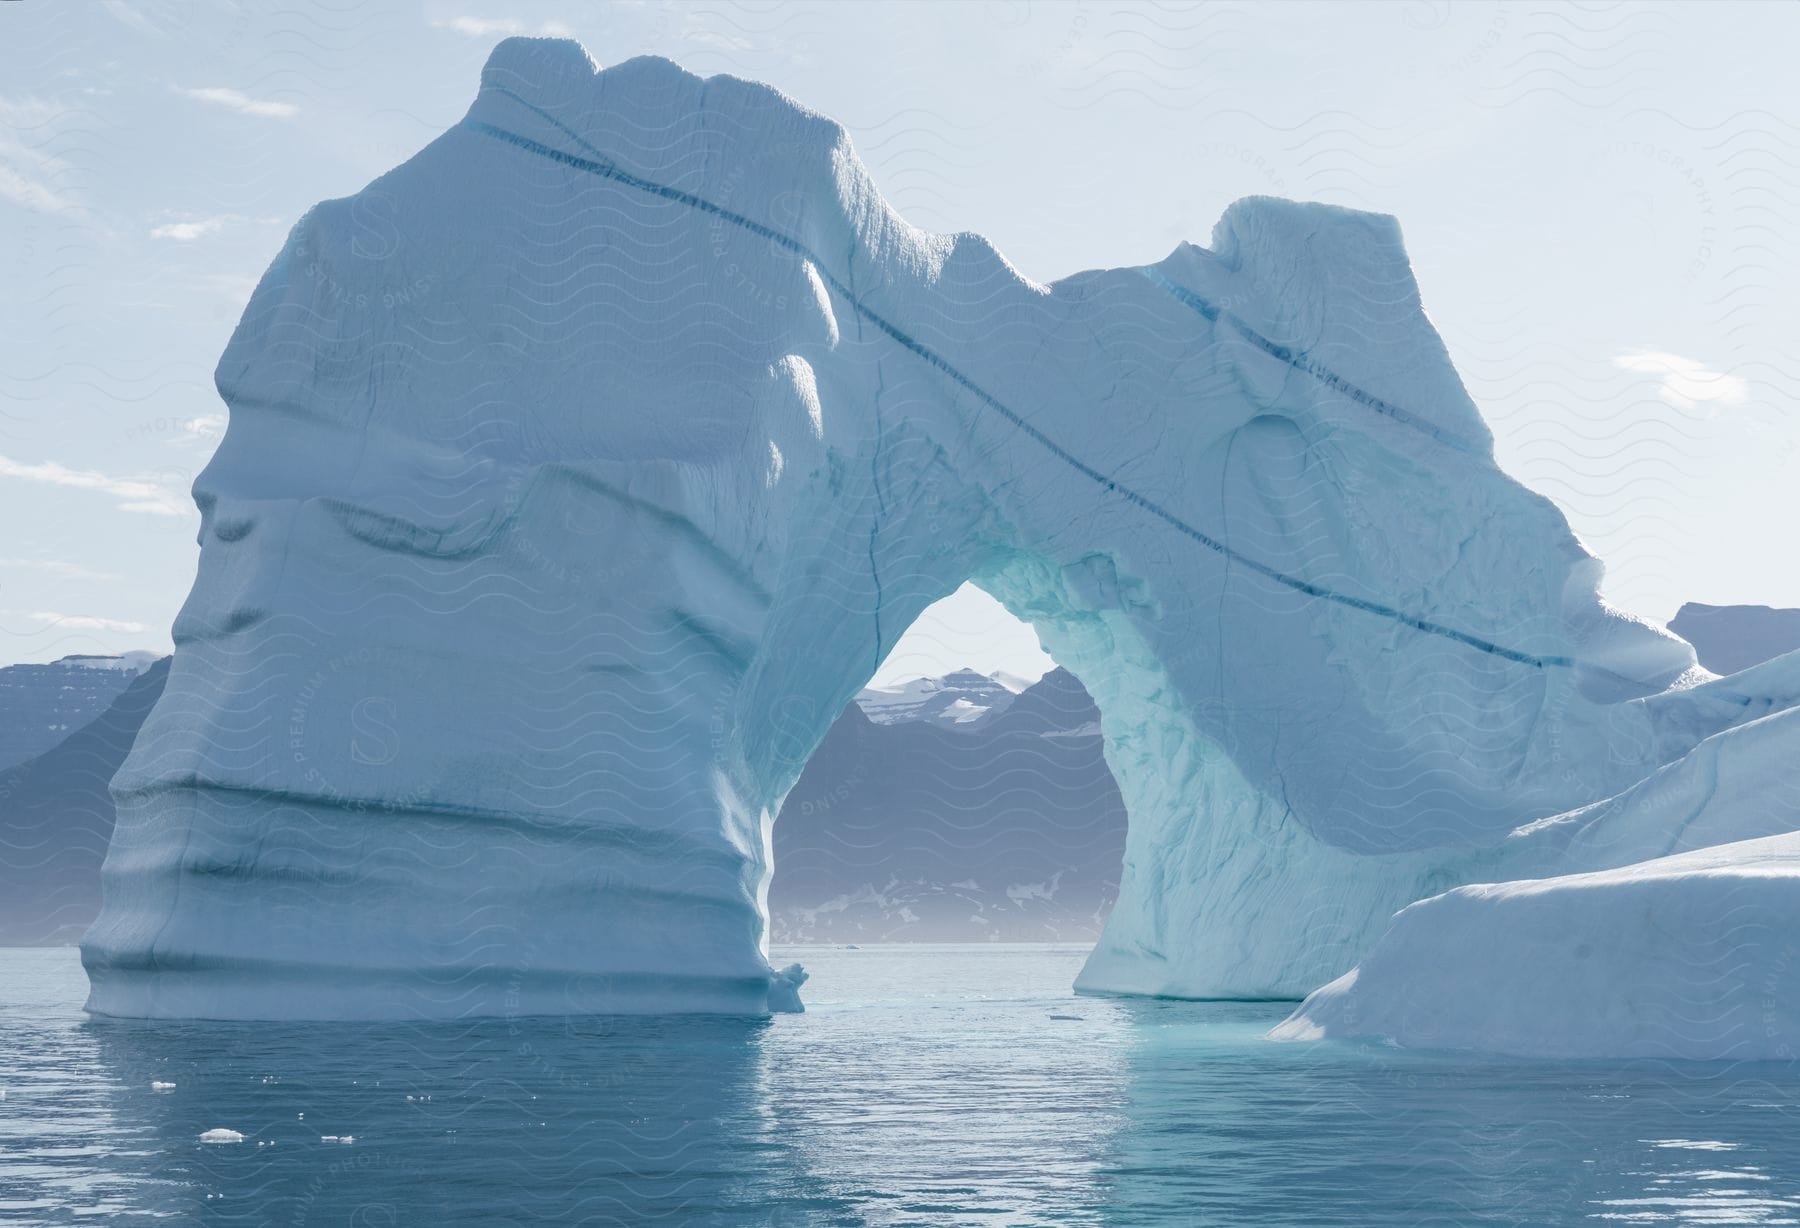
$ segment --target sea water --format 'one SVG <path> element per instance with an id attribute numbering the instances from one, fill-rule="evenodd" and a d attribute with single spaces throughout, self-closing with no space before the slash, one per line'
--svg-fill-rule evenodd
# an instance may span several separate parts
<path id="1" fill-rule="evenodd" d="M 780 948 L 773 958 L 808 966 L 807 1014 L 760 1021 L 699 1018 L 503 1018 L 430 1025 L 146 1023 L 84 1017 L 85 982 L 74 950 L 0 950 L 0 1224 L 149 1223 L 394 1226 L 526 1223 L 716 1225 L 1135 1225 L 1800 1224 L 1800 1071 L 1792 1065 L 1519 1062 L 1342 1043 L 1276 1044 L 1261 1038 L 1289 1005 L 1079 998 L 1069 988 L 1085 951 L 1078 947 L 964 945 Z M 232 1131 L 242 1142 L 203 1142 L 209 1131 Z"/>

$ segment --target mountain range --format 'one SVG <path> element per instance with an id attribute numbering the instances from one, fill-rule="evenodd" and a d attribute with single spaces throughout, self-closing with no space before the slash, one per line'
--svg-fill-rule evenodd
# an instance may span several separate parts
<path id="1" fill-rule="evenodd" d="M 105 671 L 108 681 L 123 680 L 123 687 L 99 714 L 47 750 L 0 772 L 0 946 L 73 945 L 97 914 L 100 898 L 99 872 L 114 825 L 114 809 L 108 786 L 167 681 L 169 658 L 154 660 L 143 672 Z M 71 703 L 59 694 L 50 700 L 53 712 L 68 711 Z M 7 716 L 22 721 L 21 711 L 9 708 Z M 41 709 L 30 721 L 40 725 L 45 718 Z"/>
<path id="2" fill-rule="evenodd" d="M 0 668 L 0 770 L 8 769 L 54 747 L 78 729 L 100 716 L 127 687 L 157 660 L 155 653 L 134 652 L 116 656 L 74 655 L 49 663 L 27 663 Z"/>
<path id="3" fill-rule="evenodd" d="M 1073 674 L 1057 668 L 1015 694 L 1007 683 L 965 670 L 911 686 L 919 701 L 904 710 L 881 693 L 863 692 L 836 721 L 786 800 L 774 830 L 775 872 L 770 894 L 772 937 L 785 942 L 1093 940 L 1117 893 L 1125 833 L 1125 807 L 1103 755 L 1098 708 Z"/>
<path id="4" fill-rule="evenodd" d="M 1103 757 L 1099 709 L 1074 675 L 1058 667 L 1036 682 L 969 669 L 862 691 L 837 719 L 786 799 L 773 833 L 776 871 L 770 890 L 771 935 L 777 942 L 1006 941 L 1088 941 L 1095 938 L 1117 892 L 1126 828 L 1125 807 Z M 169 659 L 134 653 L 0 668 L 0 945 L 58 945 L 76 942 L 98 908 L 98 874 L 115 817 L 107 787 L 166 681 Z M 1713 673 L 1733 673 L 1800 647 L 1800 610 L 1688 603 L 1670 624 Z"/>

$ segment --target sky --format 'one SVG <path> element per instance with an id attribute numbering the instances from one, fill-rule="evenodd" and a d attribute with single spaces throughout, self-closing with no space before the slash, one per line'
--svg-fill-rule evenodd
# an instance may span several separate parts
<path id="1" fill-rule="evenodd" d="M 351 194 L 460 118 L 491 45 L 511 32 L 576 36 L 601 64 L 655 52 L 697 71 L 761 79 L 844 124 L 888 202 L 917 226 L 986 234 L 1020 271 L 1045 282 L 1089 267 L 1150 264 L 1184 240 L 1205 244 L 1221 209 L 1241 195 L 1272 194 L 1387 212 L 1399 217 L 1429 314 L 1495 434 L 1501 466 L 1557 503 L 1608 571 L 1609 600 L 1660 621 L 1688 600 L 1800 605 L 1786 531 L 1800 521 L 1795 398 L 1800 389 L 1800 135 L 1789 60 L 1800 39 L 1800 8 L 1787 5 L 1512 5 L 1412 0 L 1376 5 L 976 2 L 953 4 L 414 3 L 0 2 L 0 549 L 0 663 L 169 645 L 168 628 L 194 576 L 197 516 L 187 491 L 226 424 L 210 373 L 253 286 L 290 227 L 315 200 Z M 922 618 L 876 677 L 880 683 L 972 665 L 1032 676 L 1047 666 L 1029 632 L 969 589 Z"/>

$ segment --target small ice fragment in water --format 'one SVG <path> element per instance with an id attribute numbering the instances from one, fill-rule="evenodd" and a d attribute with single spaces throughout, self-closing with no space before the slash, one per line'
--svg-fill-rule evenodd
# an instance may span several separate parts
<path id="1" fill-rule="evenodd" d="M 772 974 L 767 1001 L 769 1010 L 774 1013 L 803 1013 L 804 1009 L 799 996 L 800 987 L 809 977 L 801 964 L 794 963 Z"/>
<path id="2" fill-rule="evenodd" d="M 152 1080 L 151 1087 L 153 1091 L 167 1091 L 175 1089 L 177 1084 L 173 1082 L 157 1081 Z"/>
<path id="3" fill-rule="evenodd" d="M 234 1130 L 219 1128 L 214 1128 L 206 1131 L 199 1136 L 200 1142 L 210 1144 L 233 1144 L 243 1142 L 245 1136 L 241 1133 Z"/>

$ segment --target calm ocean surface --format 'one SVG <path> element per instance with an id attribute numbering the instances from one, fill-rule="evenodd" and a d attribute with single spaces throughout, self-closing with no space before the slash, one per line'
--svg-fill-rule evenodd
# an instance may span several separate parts
<path id="1" fill-rule="evenodd" d="M 1577 1223 L 1800 1224 L 1800 1070 L 1791 1065 L 1521 1064 L 1341 1044 L 1277 1045 L 1259 1039 L 1285 1006 L 1076 999 L 1068 990 L 1084 951 L 1075 947 L 914 946 L 777 950 L 809 966 L 808 1014 L 761 1022 L 697 1019 L 521 1019 L 424 1026 L 150 1024 L 87 1020 L 79 1010 L 86 986 L 75 951 L 0 949 L 0 1224 L 184 1222 L 266 1225 L 448 1225 L 532 1222 L 704 1225 L 1540 1225 Z M 199 1137 L 213 1128 L 241 1132 L 244 1142 L 209 1146 Z"/>

